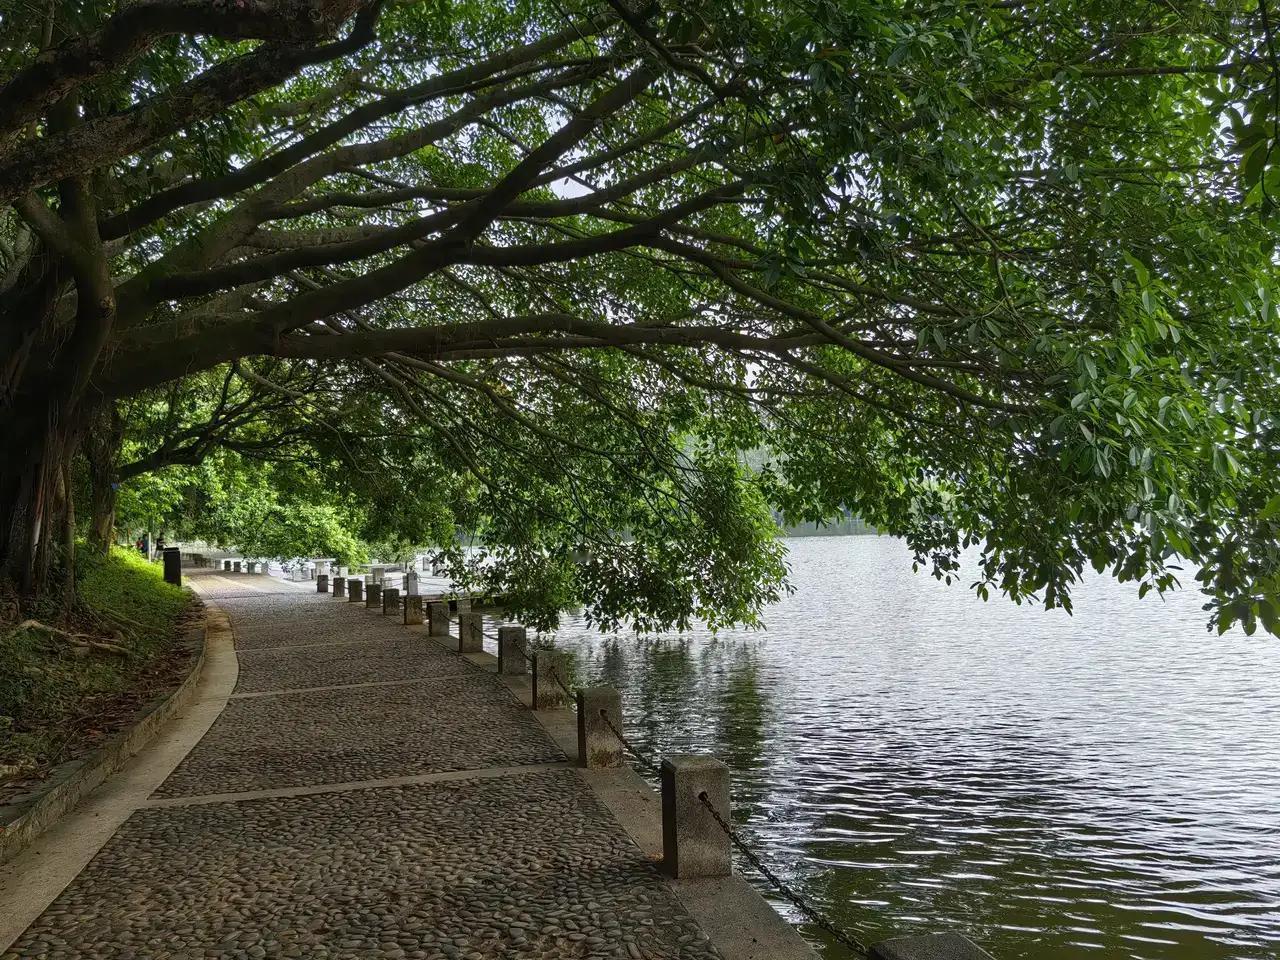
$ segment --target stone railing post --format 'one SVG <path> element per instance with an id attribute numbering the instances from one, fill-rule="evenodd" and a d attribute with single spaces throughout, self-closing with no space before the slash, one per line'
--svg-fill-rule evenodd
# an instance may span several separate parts
<path id="1" fill-rule="evenodd" d="M 381 608 L 382 602 L 382 587 L 380 582 L 371 583 L 366 586 L 366 595 L 365 604 L 366 608 Z"/>
<path id="2" fill-rule="evenodd" d="M 348 602 L 363 602 L 364 583 L 363 579 L 359 577 L 352 577 L 347 580 L 348 596 Z"/>
<path id="3" fill-rule="evenodd" d="M 477 613 L 466 612 L 458 614 L 458 653 L 465 653 L 483 652 L 483 631 L 482 616 Z"/>
<path id="4" fill-rule="evenodd" d="M 527 663 L 525 657 L 527 638 L 527 630 L 521 626 L 504 626 L 498 628 L 498 674 L 503 675 L 522 675 L 527 673 Z"/>
<path id="5" fill-rule="evenodd" d="M 329 590 L 329 576 L 326 574 L 318 574 L 316 578 L 316 588 L 318 593 L 327 593 Z"/>
<path id="6" fill-rule="evenodd" d="M 532 705 L 534 710 L 562 708 L 570 702 L 571 695 L 565 688 L 569 682 L 569 673 L 570 659 L 567 652 L 548 647 L 534 649 L 532 656 Z"/>
<path id="7" fill-rule="evenodd" d="M 873 960 L 994 960 L 990 954 L 963 936 L 953 933 L 935 933 L 919 935 L 911 935 L 893 938 L 870 946 L 868 956 Z"/>
<path id="8" fill-rule="evenodd" d="M 681 754 L 662 759 L 660 770 L 663 840 L 663 871 L 673 878 L 721 877 L 731 875 L 730 839 L 700 799 L 703 793 L 727 823 L 730 809 L 729 770 L 725 764 L 709 756 L 693 754 Z"/>
<path id="9" fill-rule="evenodd" d="M 332 579 L 333 589 L 332 593 L 335 598 L 340 598 L 345 597 L 346 589 L 346 577 L 338 576 Z"/>
<path id="10" fill-rule="evenodd" d="M 456 611 L 459 615 L 472 613 L 472 602 L 470 597 L 459 597 L 454 602 L 454 606 Z"/>
<path id="11" fill-rule="evenodd" d="M 613 768 L 622 766 L 624 761 L 623 745 L 610 727 L 610 723 L 618 730 L 622 729 L 621 695 L 618 690 L 604 685 L 579 689 L 576 694 L 577 720 L 577 733 L 579 765 L 590 769 Z"/>
<path id="12" fill-rule="evenodd" d="M 428 607 L 428 634 L 433 637 L 446 638 L 450 636 L 450 615 L 448 602 L 429 602 Z"/>
<path id="13" fill-rule="evenodd" d="M 385 615 L 391 612 L 396 612 L 399 605 L 399 589 L 394 587 L 384 587 L 382 591 L 382 613 Z"/>
<path id="14" fill-rule="evenodd" d="M 419 595 L 406 595 L 403 599 L 403 623 L 406 625 L 415 625 L 423 623 L 423 614 L 422 597 Z"/>

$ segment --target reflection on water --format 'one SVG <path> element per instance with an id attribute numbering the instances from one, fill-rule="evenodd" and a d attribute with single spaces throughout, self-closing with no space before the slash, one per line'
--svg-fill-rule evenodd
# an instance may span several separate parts
<path id="1" fill-rule="evenodd" d="M 849 928 L 870 940 L 922 928 L 963 930 L 1003 960 L 1080 957 L 1085 949 L 1110 958 L 1275 958 L 1280 929 L 1280 642 L 1206 632 L 1198 593 L 1137 601 L 1130 588 L 1099 578 L 1080 588 L 1075 617 L 997 600 L 984 604 L 965 589 L 913 574 L 905 547 L 885 537 L 793 539 L 790 544 L 796 593 L 769 611 L 767 631 L 641 639 L 602 637 L 570 619 L 556 637 L 557 644 L 577 651 L 579 676 L 623 690 L 628 735 L 649 752 L 709 751 L 733 769 L 735 815 L 787 878 Z M 824 944 L 827 958 L 844 957 L 842 947 Z"/>

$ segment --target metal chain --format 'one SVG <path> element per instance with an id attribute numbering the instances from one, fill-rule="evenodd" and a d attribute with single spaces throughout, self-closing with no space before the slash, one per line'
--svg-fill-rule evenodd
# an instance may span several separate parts
<path id="1" fill-rule="evenodd" d="M 613 734 L 623 746 L 636 760 L 642 766 L 655 775 L 660 774 L 660 768 L 626 738 L 610 719 L 606 710 L 600 709 L 600 716 Z"/>
<path id="2" fill-rule="evenodd" d="M 837 927 L 808 903 L 759 858 L 713 805 L 707 793 L 703 791 L 697 797 L 743 857 L 807 918 L 841 944 L 862 956 L 868 956 L 868 948 L 861 940 Z"/>
<path id="3" fill-rule="evenodd" d="M 572 698 L 576 697 L 576 690 L 567 685 L 560 676 L 558 671 L 553 668 L 549 671 L 551 678 L 562 690 L 568 697 Z M 531 667 L 536 667 L 536 654 L 532 655 L 525 649 L 524 645 L 519 645 L 517 648 Z M 501 643 L 496 635 L 481 630 L 482 636 L 492 640 L 496 643 Z"/>

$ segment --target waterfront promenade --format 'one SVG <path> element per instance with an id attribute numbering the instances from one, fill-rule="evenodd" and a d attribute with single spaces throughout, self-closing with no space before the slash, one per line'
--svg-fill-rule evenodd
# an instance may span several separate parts
<path id="1" fill-rule="evenodd" d="M 658 871 L 659 832 L 656 798 L 630 770 L 585 771 L 574 768 L 572 713 L 530 711 L 521 681 L 496 678 L 487 654 L 460 655 L 392 616 L 266 576 L 198 572 L 189 580 L 211 604 L 212 631 L 198 700 L 152 747 L 0 873 L 0 959 L 20 958 L 387 958 L 449 960 L 507 957 L 725 960 L 812 957 L 798 937 L 738 878 L 672 883 Z"/>

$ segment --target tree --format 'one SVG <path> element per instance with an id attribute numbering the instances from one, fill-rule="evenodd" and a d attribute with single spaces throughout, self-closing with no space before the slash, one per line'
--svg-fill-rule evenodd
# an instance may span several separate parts
<path id="1" fill-rule="evenodd" d="M 509 585 L 590 596 L 605 620 L 628 613 L 653 626 L 701 615 L 744 620 L 782 584 L 782 564 L 763 520 L 771 503 L 799 521 L 851 510 L 908 539 L 920 560 L 949 577 L 964 546 L 982 544 L 978 586 L 1061 605 L 1087 562 L 1160 590 L 1174 584 L 1179 555 L 1200 566 L 1217 623 L 1277 624 L 1277 530 L 1272 232 L 1243 204 L 1235 166 L 1213 120 L 1238 91 L 1266 82 L 1270 63 L 1251 7 L 949 1 L 910 11 L 857 2 L 563 3 L 258 2 L 245 17 L 232 4 L 155 0 L 114 10 L 55 2 L 45 22 L 21 21 L 12 5 L 0 79 L 0 203 L 9 203 L 1 302 L 0 430 L 30 455 L 0 465 L 0 565 L 27 591 L 44 581 L 71 512 L 69 465 L 104 406 L 224 366 L 313 409 L 316 401 L 242 362 L 271 357 L 279 374 L 377 390 L 380 436 L 423 437 L 441 475 L 458 478 L 457 516 L 482 522 Z M 760 474 L 737 466 L 740 449 L 772 451 Z"/>

